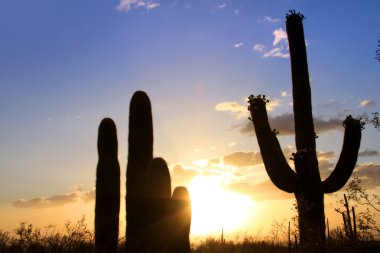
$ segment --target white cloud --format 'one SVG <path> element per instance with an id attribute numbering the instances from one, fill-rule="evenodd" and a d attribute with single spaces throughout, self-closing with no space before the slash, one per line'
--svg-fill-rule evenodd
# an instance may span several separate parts
<path id="1" fill-rule="evenodd" d="M 240 10 L 239 9 L 235 9 L 234 12 L 235 15 L 239 15 L 240 14 Z"/>
<path id="2" fill-rule="evenodd" d="M 280 21 L 282 20 L 278 18 L 274 18 L 267 16 L 265 16 L 265 17 L 259 20 L 259 22 L 268 23 L 273 23 L 271 24 L 276 23 L 282 22 Z"/>
<path id="3" fill-rule="evenodd" d="M 288 58 L 290 57 L 289 53 L 284 53 L 283 51 L 283 47 L 277 47 L 273 48 L 273 49 L 269 51 L 264 53 L 263 56 L 265 58 L 271 57 Z"/>
<path id="4" fill-rule="evenodd" d="M 273 46 L 276 46 L 270 50 L 267 50 L 266 46 L 262 44 L 255 44 L 253 48 L 253 50 L 258 52 L 261 53 L 264 58 L 274 57 L 283 58 L 289 58 L 290 56 L 287 43 L 288 45 L 287 35 L 285 31 L 281 28 L 277 28 L 279 29 L 274 30 L 273 35 L 274 35 Z"/>
<path id="5" fill-rule="evenodd" d="M 138 0 L 120 0 L 120 1 L 116 8 L 119 11 L 127 11 L 127 12 L 133 9 L 144 8 L 148 10 L 152 10 L 160 6 L 160 4 L 154 1 Z"/>
<path id="6" fill-rule="evenodd" d="M 253 48 L 253 50 L 258 52 L 262 54 L 262 57 L 267 58 L 271 57 L 286 58 L 290 58 L 289 49 L 287 35 L 286 31 L 282 28 L 278 28 L 273 31 L 274 39 L 272 44 L 273 48 L 269 50 L 265 45 L 261 44 L 255 44 Z"/>
<path id="7" fill-rule="evenodd" d="M 243 46 L 244 44 L 244 42 L 239 42 L 234 44 L 234 48 L 239 48 Z"/>
<path id="8" fill-rule="evenodd" d="M 365 108 L 373 107 L 377 104 L 372 100 L 362 100 L 360 103 L 360 107 Z"/>
<path id="9" fill-rule="evenodd" d="M 266 50 L 266 49 L 265 45 L 261 44 L 256 44 L 253 46 L 253 50 L 256 51 L 261 52 L 265 52 Z"/>
<path id="10" fill-rule="evenodd" d="M 274 30 L 273 34 L 275 38 L 274 37 L 273 46 L 279 45 L 278 44 L 283 41 L 286 43 L 287 43 L 287 36 L 286 31 L 285 31 L 281 28 L 277 28 L 279 29 Z"/>

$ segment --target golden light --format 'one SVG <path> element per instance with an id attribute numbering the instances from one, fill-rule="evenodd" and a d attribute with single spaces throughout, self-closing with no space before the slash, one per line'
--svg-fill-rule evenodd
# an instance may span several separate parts
<path id="1" fill-rule="evenodd" d="M 196 176 L 189 185 L 189 191 L 192 204 L 192 216 L 191 233 L 197 235 L 205 235 L 215 233 L 220 233 L 222 228 L 227 232 L 242 231 L 242 227 L 247 221 L 249 216 L 252 216 L 252 208 L 254 204 L 248 195 L 239 194 L 222 188 L 222 178 L 215 176 Z"/>

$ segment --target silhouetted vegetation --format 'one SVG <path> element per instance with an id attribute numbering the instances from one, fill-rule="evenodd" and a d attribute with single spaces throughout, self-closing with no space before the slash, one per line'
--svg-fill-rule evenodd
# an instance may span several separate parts
<path id="1" fill-rule="evenodd" d="M 338 200 L 338 205 L 335 209 L 335 211 L 342 214 L 345 234 L 348 239 L 366 241 L 378 239 L 380 238 L 380 229 L 375 219 L 380 215 L 380 198 L 377 194 L 371 193 L 365 188 L 362 185 L 362 178 L 354 177 L 348 184 L 345 190 L 344 198 Z M 349 209 L 351 212 L 352 216 L 347 215 Z"/>
<path id="2" fill-rule="evenodd" d="M 284 191 L 295 194 L 297 205 L 301 252 L 324 252 L 326 247 L 324 201 L 324 194 L 336 192 L 346 184 L 356 164 L 361 138 L 361 131 L 364 123 L 357 119 L 348 116 L 343 123 L 345 130 L 343 148 L 336 167 L 327 179 L 321 182 L 316 149 L 316 135 L 313 122 L 311 96 L 305 40 L 303 25 L 304 16 L 292 10 L 286 17 L 286 26 L 289 44 L 293 90 L 293 108 L 294 114 L 296 151 L 292 159 L 295 165 L 295 172 L 290 167 L 282 152 L 281 147 L 276 137 L 278 133 L 276 129 L 271 129 L 268 121 L 268 117 L 265 104 L 269 102 L 265 96 L 249 96 L 249 109 L 255 129 L 256 135 L 266 170 L 272 182 L 279 188 Z"/>
<path id="3" fill-rule="evenodd" d="M 362 117 L 365 123 L 367 123 L 373 125 L 376 130 L 377 128 L 380 132 L 380 125 L 379 112 L 374 112 L 369 115 L 368 113 L 363 113 Z"/>
<path id="4" fill-rule="evenodd" d="M 0 230 L 0 253 L 17 253 L 21 252 L 30 253 L 95 253 L 94 236 L 93 231 L 89 230 L 84 217 L 74 223 L 68 221 L 65 225 L 62 232 L 54 224 L 41 229 L 25 222 L 21 222 L 18 228 L 14 229 L 13 233 Z M 240 240 L 227 240 L 223 242 L 213 238 L 208 238 L 200 242 L 196 245 L 192 245 L 190 252 L 195 253 L 276 253 L 283 253 L 298 252 L 298 248 L 293 246 L 289 249 L 286 238 L 286 234 L 285 230 L 275 225 L 271 231 L 271 235 L 264 238 L 248 236 L 246 236 Z M 327 245 L 327 252 L 336 253 L 360 253 L 362 252 L 371 253 L 379 252 L 380 248 L 380 242 L 375 240 L 357 241 L 353 242 L 347 239 L 342 228 L 338 227 L 330 232 L 330 239 Z M 125 239 L 119 239 L 119 243 L 118 252 L 125 252 Z M 180 253 L 185 251 L 174 251 Z"/>

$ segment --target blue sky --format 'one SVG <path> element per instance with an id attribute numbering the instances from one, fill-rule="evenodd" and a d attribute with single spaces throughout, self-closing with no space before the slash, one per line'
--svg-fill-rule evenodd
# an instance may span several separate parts
<path id="1" fill-rule="evenodd" d="M 238 165 L 248 155 L 252 161 L 252 152 L 258 152 L 256 138 L 246 129 L 247 117 L 245 98 L 251 94 L 267 94 L 272 102 L 271 118 L 283 128 L 279 138 L 284 149 L 294 146 L 294 136 L 288 131 L 289 115 L 292 111 L 290 68 L 285 30 L 285 15 L 290 8 L 302 12 L 306 17 L 304 24 L 312 89 L 314 116 L 322 122 L 318 147 L 325 156 L 326 171 L 333 165 L 341 147 L 342 131 L 338 126 L 347 114 L 360 115 L 364 112 L 379 111 L 379 98 L 380 63 L 374 59 L 380 32 L 379 1 L 306 1 L 284 0 L 263 1 L 171 0 L 114 0 L 110 1 L 90 0 L 49 0 L 21 1 L 1 0 L 0 8 L 0 220 L 6 217 L 13 228 L 21 219 L 43 224 L 45 212 L 61 212 L 64 220 L 77 217 L 66 213 L 65 208 L 80 209 L 79 201 L 90 211 L 94 203 L 92 197 L 95 180 L 97 127 L 103 117 L 113 117 L 118 128 L 120 162 L 123 176 L 126 168 L 129 100 L 135 90 L 144 90 L 150 95 L 153 107 L 155 135 L 155 155 L 164 157 L 170 165 L 174 184 L 188 184 L 193 175 L 201 175 L 206 170 L 218 174 L 233 172 L 244 177 L 225 177 L 224 186 L 246 194 L 241 185 L 252 187 L 267 180 L 260 162 Z M 361 152 L 372 151 L 371 156 L 363 154 L 358 160 L 364 178 L 368 169 L 378 178 L 380 165 L 378 141 L 380 132 L 368 126 L 363 135 Z M 221 161 L 230 161 L 230 168 L 220 167 Z M 22 207 L 14 203 L 25 203 Z"/>

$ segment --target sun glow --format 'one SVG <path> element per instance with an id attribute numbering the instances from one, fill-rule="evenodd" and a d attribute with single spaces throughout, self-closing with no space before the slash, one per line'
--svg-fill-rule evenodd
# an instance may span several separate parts
<path id="1" fill-rule="evenodd" d="M 222 182 L 221 178 L 214 176 L 196 176 L 189 185 L 189 191 L 192 204 L 192 218 L 191 233 L 197 235 L 205 235 L 215 233 L 220 233 L 222 228 L 227 232 L 239 231 L 248 220 L 249 214 L 252 216 L 251 210 L 254 204 L 249 196 L 240 194 L 227 190 L 222 187 Z"/>

